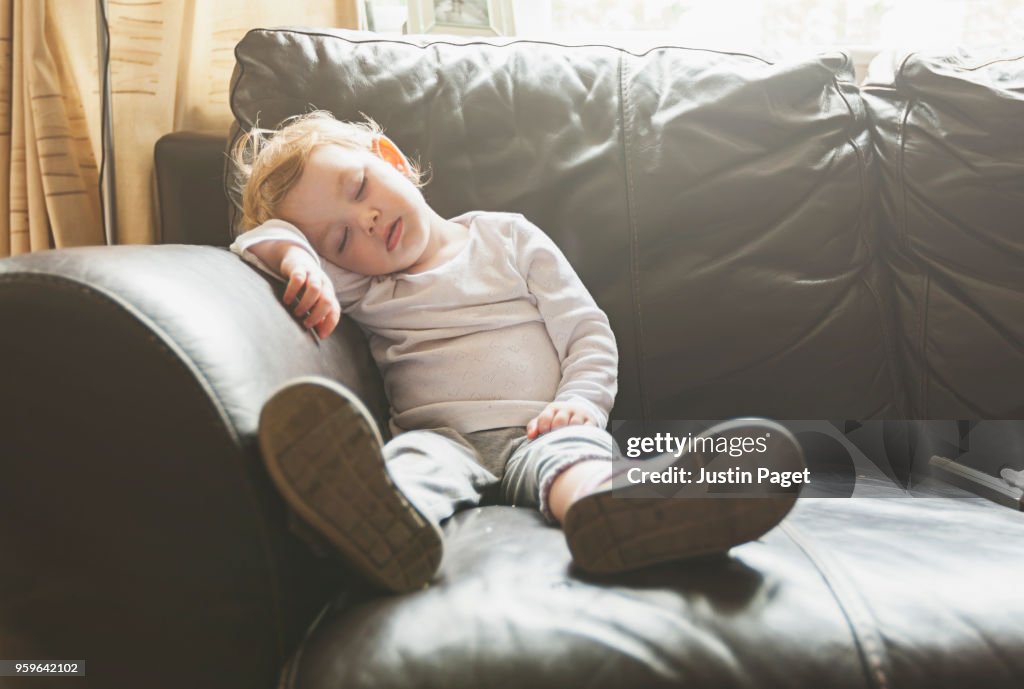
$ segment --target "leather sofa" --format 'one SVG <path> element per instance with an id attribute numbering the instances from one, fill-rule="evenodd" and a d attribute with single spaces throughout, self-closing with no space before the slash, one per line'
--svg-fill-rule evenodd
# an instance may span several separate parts
<path id="1" fill-rule="evenodd" d="M 722 559 L 665 566 L 614 578 L 587 578 L 572 569 L 561 534 L 530 511 L 492 505 L 460 513 L 446 523 L 446 555 L 434 585 L 408 596 L 382 596 L 295 536 L 258 456 L 254 435 L 260 406 L 275 387 L 298 375 L 326 375 L 353 387 L 383 423 L 387 402 L 361 333 L 350 322 L 324 343 L 315 341 L 279 306 L 280 289 L 225 250 L 235 218 L 224 136 L 177 134 L 163 139 L 156 150 L 164 245 L 64 249 L 0 260 L 0 657 L 84 659 L 90 687 L 245 689 L 283 687 L 654 687 L 1017 688 L 1024 682 L 1023 515 L 923 476 L 910 486 L 940 434 L 907 433 L 908 420 L 1011 422 L 1024 414 L 1024 55 L 914 54 L 880 57 L 864 87 L 853 84 L 850 60 L 840 52 L 787 60 L 669 46 L 642 52 L 497 39 L 395 38 L 331 30 L 252 30 L 238 46 L 231 105 L 239 126 L 269 125 L 316 105 L 344 118 L 372 115 L 398 144 L 430 166 L 429 202 L 444 216 L 475 208 L 523 212 L 557 241 L 610 319 L 620 347 L 620 391 L 612 418 L 645 422 L 758 415 L 787 420 L 830 420 L 834 434 L 802 435 L 811 463 L 842 445 L 856 461 L 854 498 L 802 497 L 783 525 Z M 67 680 L 0 678 L 0 687 L 64 686 Z"/>

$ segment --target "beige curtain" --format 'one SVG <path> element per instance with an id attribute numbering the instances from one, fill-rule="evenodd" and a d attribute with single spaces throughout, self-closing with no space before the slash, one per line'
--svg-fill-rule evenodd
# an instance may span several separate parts
<path id="1" fill-rule="evenodd" d="M 98 188 L 101 155 L 96 3 L 92 0 L 0 0 L 0 257 L 51 248 L 105 243 Z M 303 0 L 297 3 L 277 0 L 108 0 L 117 208 L 118 243 L 152 243 L 157 235 L 155 198 L 153 191 L 153 146 L 164 133 L 186 129 L 226 133 L 231 120 L 227 97 L 235 44 L 251 27 L 297 25 L 358 28 L 365 26 L 361 0 Z"/>
<path id="2" fill-rule="evenodd" d="M 98 198 L 98 122 L 90 122 L 89 114 L 98 115 L 98 108 L 83 108 L 83 103 L 95 98 L 95 23 L 75 26 L 74 20 L 92 21 L 90 12 L 80 12 L 92 3 L 46 2 L 39 0 L 1 0 L 0 5 L 0 39 L 3 49 L 0 79 L 0 226 L 0 256 L 56 247 L 104 243 Z M 81 65 L 77 65 L 72 50 L 91 49 L 93 59 L 92 80 L 78 81 Z M 54 15 L 58 5 L 81 17 Z"/>

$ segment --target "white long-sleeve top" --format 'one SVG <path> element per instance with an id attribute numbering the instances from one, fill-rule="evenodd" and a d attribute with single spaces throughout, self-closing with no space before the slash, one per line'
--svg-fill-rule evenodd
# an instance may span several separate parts
<path id="1" fill-rule="evenodd" d="M 458 254 L 445 263 L 421 273 L 366 277 L 322 261 L 301 231 L 286 221 L 272 220 L 237 237 L 230 249 L 263 271 L 281 278 L 248 250 L 255 242 L 286 239 L 306 249 L 318 260 L 334 286 L 343 314 L 359 323 L 368 337 L 371 352 L 382 374 L 390 406 L 392 432 L 448 426 L 463 433 L 508 426 L 524 426 L 554 400 L 581 403 L 602 428 L 606 425 L 617 389 L 617 347 L 607 319 L 554 242 L 520 214 L 473 211 L 451 219 L 469 228 L 469 241 Z"/>

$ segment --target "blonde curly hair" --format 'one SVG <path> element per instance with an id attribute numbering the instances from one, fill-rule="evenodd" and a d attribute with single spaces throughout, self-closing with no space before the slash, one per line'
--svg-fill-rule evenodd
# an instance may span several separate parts
<path id="1" fill-rule="evenodd" d="M 340 122 L 329 111 L 317 110 L 285 119 L 276 130 L 262 129 L 256 126 L 241 135 L 232 148 L 230 158 L 238 171 L 242 209 L 241 229 L 250 229 L 274 217 L 279 204 L 300 178 L 307 160 L 316 146 L 332 144 L 356 150 L 375 151 L 375 143 L 383 134 L 382 127 L 364 114 L 364 122 Z M 411 160 L 405 173 L 417 187 L 423 187 L 422 172 Z"/>

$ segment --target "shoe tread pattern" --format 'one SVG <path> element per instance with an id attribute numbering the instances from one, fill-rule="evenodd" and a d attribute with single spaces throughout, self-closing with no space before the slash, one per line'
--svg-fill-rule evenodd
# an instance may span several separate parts
<path id="1" fill-rule="evenodd" d="M 429 582 L 439 565 L 443 548 L 437 528 L 422 516 L 395 487 L 382 460 L 379 435 L 359 403 L 322 384 L 298 384 L 281 390 L 266 404 L 260 423 L 260 443 L 266 465 L 274 482 L 290 506 L 354 566 L 378 586 L 398 593 L 417 589 Z"/>

